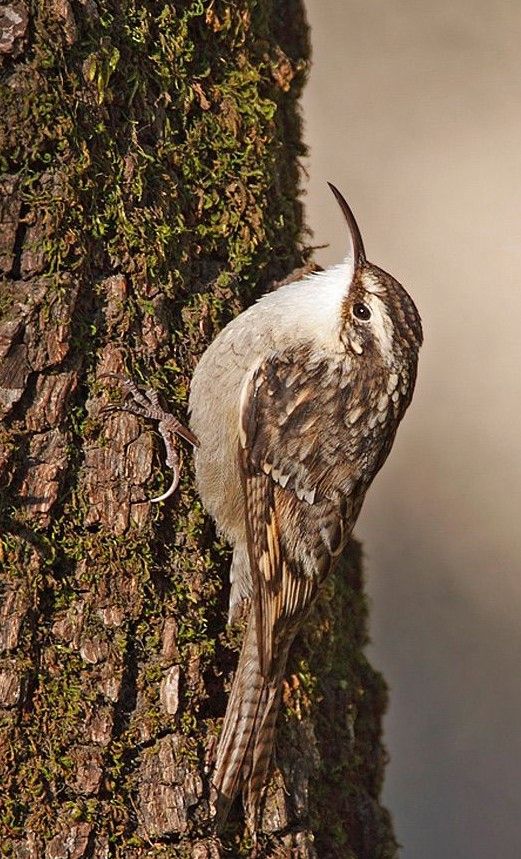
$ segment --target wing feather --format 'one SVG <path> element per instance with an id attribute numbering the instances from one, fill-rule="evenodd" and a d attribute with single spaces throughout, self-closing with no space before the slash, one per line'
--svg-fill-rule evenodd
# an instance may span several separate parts
<path id="1" fill-rule="evenodd" d="M 263 677 L 276 680 L 294 635 L 308 611 L 327 572 L 345 545 L 348 533 L 346 525 L 347 509 L 340 487 L 336 490 L 331 471 L 337 469 L 337 483 L 352 475 L 347 457 L 339 460 L 338 441 L 328 435 L 328 428 L 338 425 L 338 415 L 330 412 L 338 406 L 339 396 L 332 397 L 324 376 L 331 372 L 329 366 L 316 361 L 306 364 L 305 355 L 291 361 L 285 356 L 274 355 L 256 367 L 245 382 L 240 399 L 239 458 L 244 490 L 249 554 L 254 584 L 254 599 L 259 659 Z M 296 365 L 305 368 L 296 373 Z"/>

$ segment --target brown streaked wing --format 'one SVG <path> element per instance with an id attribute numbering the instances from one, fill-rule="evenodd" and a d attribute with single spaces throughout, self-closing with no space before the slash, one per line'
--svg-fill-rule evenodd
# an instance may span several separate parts
<path id="1" fill-rule="evenodd" d="M 318 377 L 295 376 L 295 363 L 280 356 L 274 356 L 263 363 L 246 382 L 241 395 L 239 456 L 245 496 L 249 552 L 253 578 L 258 648 L 262 675 L 269 680 L 276 679 L 297 629 L 310 608 L 321 582 L 345 543 L 346 535 L 344 525 L 345 505 L 323 496 L 321 485 L 331 465 L 319 455 L 322 449 L 328 455 L 328 445 L 324 443 L 324 428 L 329 423 L 324 403 L 317 395 Z M 300 456 L 303 440 L 301 433 L 302 422 L 308 427 L 305 436 L 307 455 Z"/>

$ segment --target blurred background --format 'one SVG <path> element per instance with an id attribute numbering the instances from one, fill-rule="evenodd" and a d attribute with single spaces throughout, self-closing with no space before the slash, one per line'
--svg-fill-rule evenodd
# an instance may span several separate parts
<path id="1" fill-rule="evenodd" d="M 521 225 L 521 4 L 486 0 L 408 0 L 307 0 L 314 64 L 304 100 L 308 161 L 307 216 L 316 244 L 330 243 L 315 256 L 324 265 L 343 259 L 346 228 L 325 180 L 336 183 L 352 206 L 363 233 L 368 258 L 396 276 L 412 293 L 424 320 L 425 339 L 416 394 L 390 458 L 370 492 L 356 532 L 365 544 L 367 581 L 372 603 L 370 656 L 390 684 L 391 703 L 385 726 L 390 759 L 383 798 L 392 812 L 405 859 L 517 859 L 521 854 Z"/>

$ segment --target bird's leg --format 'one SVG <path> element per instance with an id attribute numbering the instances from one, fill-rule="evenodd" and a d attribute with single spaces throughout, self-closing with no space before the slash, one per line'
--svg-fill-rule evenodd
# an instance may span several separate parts
<path id="1" fill-rule="evenodd" d="M 174 493 L 179 483 L 180 473 L 179 456 L 177 450 L 177 436 L 179 435 L 195 447 L 199 445 L 197 437 L 172 414 L 164 410 L 160 403 L 157 391 L 152 388 L 148 388 L 143 391 L 129 378 L 116 374 L 104 374 L 105 376 L 118 379 L 122 384 L 124 394 L 129 397 L 130 401 L 119 406 L 108 406 L 104 411 L 123 411 L 158 422 L 158 430 L 163 440 L 166 452 L 166 464 L 173 472 L 173 477 L 169 488 L 160 496 L 150 499 L 151 504 L 165 500 Z"/>

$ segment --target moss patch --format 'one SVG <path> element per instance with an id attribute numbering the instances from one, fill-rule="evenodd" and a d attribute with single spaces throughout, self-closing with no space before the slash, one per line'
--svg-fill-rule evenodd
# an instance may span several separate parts
<path id="1" fill-rule="evenodd" d="M 102 376 L 109 366 L 155 386 L 182 415 L 194 365 L 214 334 L 274 278 L 281 278 L 307 261 L 301 206 L 297 199 L 299 159 L 304 152 L 297 104 L 308 60 L 307 32 L 300 1 L 244 0 L 45 2 L 32 1 L 23 53 L 5 60 L 0 87 L 0 168 L 12 177 L 20 218 L 0 293 L 0 327 L 12 340 L 8 355 L 21 370 L 19 393 L 7 409 L 0 441 L 0 566 L 8 613 L 2 645 L 4 705 L 0 710 L 3 787 L 0 811 L 0 842 L 3 855 L 61 854 L 64 843 L 78 857 L 190 856 L 195 838 L 207 845 L 208 786 L 205 780 L 212 741 L 225 708 L 227 682 L 235 663 L 236 635 L 224 633 L 229 553 L 218 541 L 194 494 L 189 452 L 184 451 L 184 477 L 175 503 L 152 508 L 146 504 L 163 469 L 152 434 L 135 420 L 106 415 L 100 408 L 117 399 Z M 322 702 L 340 697 L 351 719 L 341 729 L 335 768 L 328 759 L 314 783 L 314 815 L 324 858 L 351 844 L 356 857 L 392 855 L 364 850 L 364 803 L 377 799 L 381 776 L 379 719 L 385 696 L 380 682 L 363 658 L 365 612 L 360 581 L 352 582 L 332 607 L 322 609 L 317 630 L 303 639 L 294 656 L 298 690 L 288 696 L 288 719 L 316 718 L 318 741 L 326 745 L 327 725 Z M 175 777 L 163 786 L 158 774 L 171 765 L 183 780 L 177 787 L 190 799 L 188 816 L 175 812 Z M 237 821 L 230 838 L 231 856 L 248 851 Z M 165 687 L 177 665 L 180 683 L 165 705 Z M 19 329 L 13 329 L 13 296 L 22 296 Z M 381 813 L 380 846 L 391 843 L 390 829 Z M 336 610 L 341 603 L 353 618 L 346 629 Z M 325 823 L 333 798 L 338 811 Z"/>

